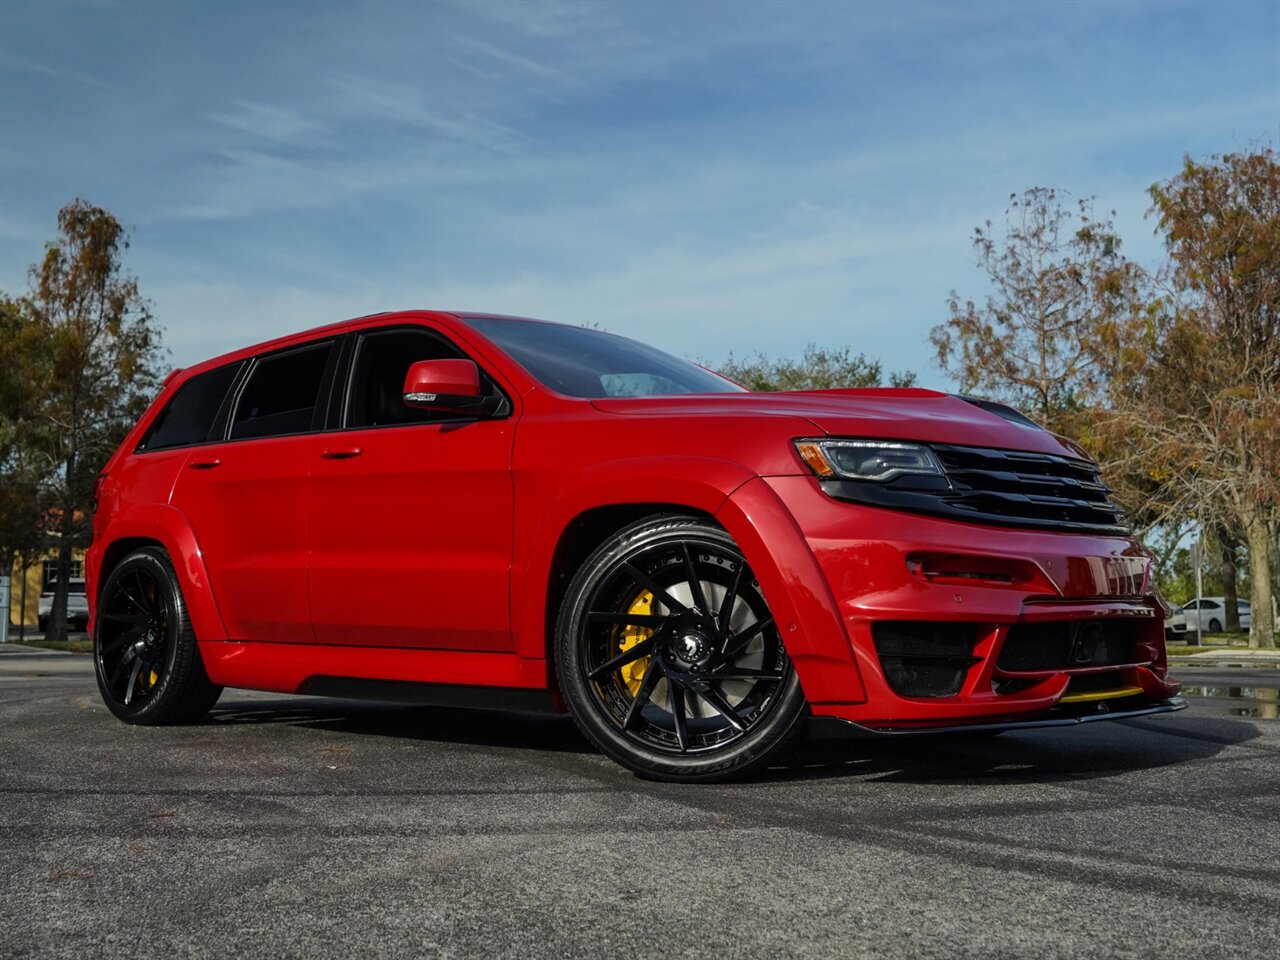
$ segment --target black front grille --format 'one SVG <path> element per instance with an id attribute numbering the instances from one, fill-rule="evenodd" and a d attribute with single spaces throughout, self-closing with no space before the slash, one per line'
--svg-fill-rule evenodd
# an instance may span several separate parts
<path id="1" fill-rule="evenodd" d="M 907 476 L 885 483 L 838 479 L 822 481 L 827 493 L 839 499 L 983 524 L 1108 534 L 1130 533 L 1121 510 L 1109 498 L 1109 488 L 1101 482 L 1097 466 L 1088 461 L 1056 455 L 988 448 L 933 444 L 931 448 L 942 465 L 947 477 Z"/>
<path id="2" fill-rule="evenodd" d="M 1047 454 L 958 446 L 934 445 L 933 450 L 943 465 L 952 489 L 944 498 L 953 509 L 974 514 L 975 519 L 999 518 L 1028 524 L 1111 530 L 1123 528 L 1123 515 L 1109 498 L 1110 489 L 1101 482 L 1098 468 L 1088 461 Z"/>
<path id="3" fill-rule="evenodd" d="M 1130 620 L 1091 619 L 1080 621 L 1063 621 L 1035 624 L 1019 624 L 1010 628 L 997 660 L 997 666 L 1000 670 L 1018 673 L 1055 671 L 1132 664 L 1138 662 L 1136 648 L 1139 625 Z"/>
<path id="4" fill-rule="evenodd" d="M 916 621 L 889 621 L 873 624 L 873 636 L 876 650 L 891 690 L 902 696 L 931 698 L 953 696 L 959 693 L 968 670 L 978 660 L 972 656 L 977 636 L 974 624 Z"/>

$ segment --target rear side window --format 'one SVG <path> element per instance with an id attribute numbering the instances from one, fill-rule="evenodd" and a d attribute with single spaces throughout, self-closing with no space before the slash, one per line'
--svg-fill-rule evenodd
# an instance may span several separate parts
<path id="1" fill-rule="evenodd" d="M 230 439 L 240 439 L 279 436 L 308 432 L 312 429 L 321 388 L 332 347 L 331 341 L 260 359 L 255 365 L 240 395 L 232 421 Z"/>
<path id="2" fill-rule="evenodd" d="M 242 363 L 233 363 L 193 377 L 181 386 L 157 418 L 138 449 L 151 451 L 174 448 L 202 443 L 208 441 L 226 395 L 241 367 Z"/>

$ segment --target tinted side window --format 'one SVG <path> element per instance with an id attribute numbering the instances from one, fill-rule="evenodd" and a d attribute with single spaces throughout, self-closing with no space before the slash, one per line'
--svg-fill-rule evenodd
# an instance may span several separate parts
<path id="1" fill-rule="evenodd" d="M 333 343 L 326 343 L 305 347 L 259 360 L 250 375 L 237 404 L 230 435 L 232 439 L 254 438 L 303 433 L 312 429 L 321 386 Z"/>
<path id="2" fill-rule="evenodd" d="M 457 412 L 420 410 L 408 407 L 403 403 L 403 386 L 408 369 L 413 363 L 424 360 L 464 358 L 463 354 L 441 337 L 423 330 L 394 330 L 365 334 L 359 341 L 351 381 L 346 420 L 347 427 L 366 427 L 427 422 L 444 419 L 457 419 Z"/>
<path id="3" fill-rule="evenodd" d="M 139 448 L 143 450 L 159 450 L 207 442 L 226 394 L 241 367 L 242 363 L 233 363 L 207 372 L 194 377 L 181 386 L 157 418 Z"/>

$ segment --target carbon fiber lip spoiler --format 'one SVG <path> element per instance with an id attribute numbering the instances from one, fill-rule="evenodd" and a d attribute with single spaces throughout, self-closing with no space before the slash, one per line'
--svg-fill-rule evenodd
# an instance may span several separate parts
<path id="1" fill-rule="evenodd" d="M 1086 715 L 1049 717 L 1033 720 L 1006 721 L 980 724 L 964 724 L 934 727 L 893 729 L 872 727 L 838 718 L 821 718 L 832 720 L 843 726 L 851 726 L 867 733 L 882 736 L 925 736 L 939 734 L 965 733 L 1073 726 L 1091 722 L 1127 719 L 1182 710 L 1188 705 L 1184 697 L 1175 698 L 1134 710 L 1101 712 Z"/>

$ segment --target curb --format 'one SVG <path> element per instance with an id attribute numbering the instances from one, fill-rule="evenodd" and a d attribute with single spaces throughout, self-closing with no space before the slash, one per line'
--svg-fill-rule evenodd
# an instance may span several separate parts
<path id="1" fill-rule="evenodd" d="M 1241 668 L 1280 669 L 1280 654 L 1270 653 L 1261 655 L 1235 654 L 1218 654 L 1199 654 L 1183 656 L 1172 656 L 1168 658 L 1169 665 Z"/>

